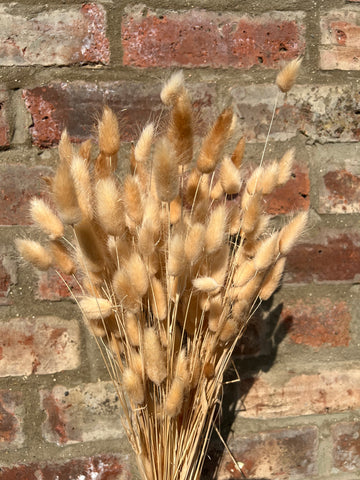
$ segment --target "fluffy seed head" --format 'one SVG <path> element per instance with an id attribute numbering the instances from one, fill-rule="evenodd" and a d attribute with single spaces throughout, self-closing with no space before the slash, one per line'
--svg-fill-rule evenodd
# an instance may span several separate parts
<path id="1" fill-rule="evenodd" d="M 239 141 L 231 157 L 231 160 L 238 169 L 241 167 L 242 161 L 244 155 L 245 147 L 245 139 L 243 136 Z"/>
<path id="2" fill-rule="evenodd" d="M 162 137 L 155 145 L 153 169 L 154 179 L 158 196 L 161 201 L 169 203 L 178 195 L 179 182 L 178 167 L 172 145 L 166 137 Z"/>
<path id="3" fill-rule="evenodd" d="M 151 280 L 150 297 L 150 301 L 151 307 L 153 314 L 157 319 L 161 321 L 165 320 L 167 313 L 167 303 L 166 296 L 163 285 L 159 279 L 155 277 L 152 277 Z"/>
<path id="4" fill-rule="evenodd" d="M 49 235 L 50 239 L 55 239 L 63 236 L 64 231 L 64 227 L 62 223 L 58 217 L 54 213 L 48 205 L 41 199 L 37 198 L 33 198 L 30 203 L 30 212 L 32 220 L 39 225 L 42 230 L 48 235 Z"/>
<path id="5" fill-rule="evenodd" d="M 151 381 L 153 381 L 156 385 L 160 385 L 167 376 L 167 372 L 164 353 L 162 349 L 158 335 L 153 327 L 149 327 L 144 330 L 144 343 L 143 347 L 144 353 L 145 370 L 147 375 Z"/>
<path id="6" fill-rule="evenodd" d="M 92 220 L 93 216 L 92 197 L 92 191 L 90 175 L 88 161 L 79 155 L 75 155 L 71 163 L 71 172 L 78 201 L 81 212 L 84 219 Z"/>
<path id="7" fill-rule="evenodd" d="M 114 178 L 109 176 L 101 179 L 96 183 L 95 194 L 97 219 L 101 226 L 108 235 L 119 236 L 123 233 L 125 226 L 124 210 L 117 183 Z"/>
<path id="8" fill-rule="evenodd" d="M 223 160 L 220 169 L 220 181 L 223 189 L 226 194 L 231 195 L 236 194 L 240 191 L 241 185 L 241 178 L 239 170 L 227 155 Z"/>
<path id="9" fill-rule="evenodd" d="M 34 266 L 39 270 L 44 271 L 48 270 L 52 262 L 52 258 L 49 252 L 38 242 L 26 239 L 16 239 L 15 241 L 16 247 L 20 254 L 26 261 L 30 263 Z"/>
<path id="10" fill-rule="evenodd" d="M 136 162 L 144 162 L 148 159 L 150 152 L 155 132 L 155 127 L 153 123 L 150 123 L 145 126 L 135 147 L 134 152 Z"/>
<path id="11" fill-rule="evenodd" d="M 180 413 L 182 406 L 184 398 L 184 382 L 179 378 L 175 378 L 172 384 L 168 394 L 166 398 L 165 405 L 165 411 L 167 415 L 171 418 L 175 417 Z"/>
<path id="12" fill-rule="evenodd" d="M 259 298 L 264 301 L 268 300 L 277 288 L 279 284 L 284 270 L 286 259 L 287 258 L 283 257 L 278 260 L 265 277 L 259 293 Z"/>
<path id="13" fill-rule="evenodd" d="M 287 150 L 281 159 L 279 163 L 279 171 L 278 184 L 281 185 L 285 184 L 290 178 L 291 176 L 293 165 L 295 154 L 295 148 L 290 148 L 292 149 Z"/>
<path id="14" fill-rule="evenodd" d="M 302 233 L 307 223 L 308 219 L 308 211 L 303 211 L 298 214 L 280 231 L 279 240 L 279 250 L 281 255 L 287 255 L 290 251 Z"/>
<path id="15" fill-rule="evenodd" d="M 220 248 L 223 244 L 225 236 L 226 223 L 227 219 L 225 205 L 221 204 L 212 211 L 206 230 L 205 241 L 206 251 L 208 254 L 212 254 Z"/>
<path id="16" fill-rule="evenodd" d="M 278 87 L 282 92 L 287 93 L 291 89 L 295 82 L 302 62 L 302 58 L 298 58 L 289 62 L 278 74 L 276 79 L 276 83 Z"/>
<path id="17" fill-rule="evenodd" d="M 161 92 L 160 96 L 163 103 L 168 106 L 173 104 L 178 96 L 184 91 L 184 76 L 182 71 L 179 71 L 173 74 L 172 74 L 168 81 L 164 85 Z"/>
<path id="18" fill-rule="evenodd" d="M 220 285 L 216 282 L 216 280 L 211 277 L 198 277 L 192 281 L 194 287 L 200 291 L 209 293 L 219 288 Z"/>
<path id="19" fill-rule="evenodd" d="M 77 197 L 74 182 L 70 170 L 69 162 L 64 161 L 60 161 L 55 175 L 52 181 L 52 191 L 59 215 L 63 223 L 73 225 L 80 221 L 82 216 Z"/>
<path id="20" fill-rule="evenodd" d="M 71 257 L 70 256 L 68 251 L 64 245 L 59 239 L 51 241 L 49 246 L 53 261 L 54 266 L 59 269 L 64 273 L 68 275 L 75 273 L 76 267 Z"/>
<path id="21" fill-rule="evenodd" d="M 80 308 L 85 316 L 88 320 L 93 320 L 100 319 L 108 317 L 112 314 L 113 310 L 113 306 L 109 300 L 102 298 L 88 297 L 82 298 L 79 303 Z"/>
<path id="22" fill-rule="evenodd" d="M 197 222 L 197 223 L 193 224 L 190 229 L 185 240 L 184 246 L 184 250 L 185 256 L 189 263 L 193 264 L 197 262 L 203 253 L 205 241 L 205 228 L 203 224 Z"/>
<path id="23" fill-rule="evenodd" d="M 103 113 L 102 117 L 98 125 L 99 146 L 101 152 L 108 156 L 112 156 L 116 154 L 120 147 L 120 137 L 118 124 L 116 116 L 109 107 L 105 107 Z"/>
<path id="24" fill-rule="evenodd" d="M 269 267 L 279 253 L 279 236 L 277 232 L 272 235 L 266 239 L 261 242 L 258 247 L 253 261 L 255 269 L 260 271 L 264 270 Z"/>
<path id="25" fill-rule="evenodd" d="M 144 389 L 141 378 L 136 372 L 129 368 L 126 368 L 123 373 L 123 384 L 126 391 L 131 401 L 136 404 L 140 404 L 144 402 Z"/>

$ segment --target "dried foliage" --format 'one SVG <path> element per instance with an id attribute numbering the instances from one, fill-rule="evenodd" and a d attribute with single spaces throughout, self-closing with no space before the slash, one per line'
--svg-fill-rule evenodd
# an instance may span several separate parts
<path id="1" fill-rule="evenodd" d="M 285 152 L 282 160 L 259 166 L 246 181 L 241 168 L 246 140 L 240 139 L 231 153 L 225 150 L 234 133 L 235 118 L 231 108 L 224 110 L 206 135 L 195 159 L 191 105 L 182 74 L 177 72 L 164 86 L 161 97 L 169 109 L 169 125 L 163 134 L 156 132 L 153 124 L 147 124 L 131 153 L 130 173 L 121 183 L 116 175 L 117 154 L 121 143 L 116 117 L 107 107 L 99 124 L 99 152 L 94 162 L 90 162 L 90 146 L 88 142 L 77 149 L 71 145 L 65 132 L 60 145 L 60 161 L 54 178 L 49 182 L 57 214 L 41 201 L 33 200 L 31 210 L 32 218 L 50 238 L 47 247 L 27 240 L 18 240 L 17 245 L 23 257 L 40 270 L 53 266 L 60 272 L 75 275 L 83 290 L 83 295 L 77 300 L 85 321 L 100 346 L 121 401 L 126 432 L 137 457 L 142 478 L 149 480 L 194 480 L 199 478 L 206 448 L 221 394 L 223 375 L 237 341 L 243 334 L 253 311 L 261 301 L 269 298 L 278 286 L 284 269 L 285 258 L 306 225 L 307 213 L 300 213 L 279 231 L 268 231 L 269 218 L 263 213 L 263 199 L 290 177 L 294 151 Z M 284 92 L 293 81 L 298 62 L 277 78 Z M 63 223 L 72 226 L 73 238 L 67 243 L 60 239 L 64 231 Z"/>

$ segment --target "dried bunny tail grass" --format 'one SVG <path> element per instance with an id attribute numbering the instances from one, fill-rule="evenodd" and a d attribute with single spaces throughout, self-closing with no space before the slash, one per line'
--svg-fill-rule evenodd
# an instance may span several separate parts
<path id="1" fill-rule="evenodd" d="M 148 123 L 143 129 L 134 149 L 134 154 L 136 162 L 146 162 L 149 157 L 155 133 L 155 127 L 154 123 Z"/>
<path id="2" fill-rule="evenodd" d="M 89 320 L 94 320 L 106 318 L 110 316 L 113 312 L 113 305 L 109 300 L 102 298 L 89 297 L 85 297 L 79 301 L 79 305 L 81 310 L 85 316 Z"/>
<path id="3" fill-rule="evenodd" d="M 176 154 L 177 163 L 180 165 L 185 165 L 191 162 L 193 155 L 193 132 L 192 107 L 188 92 L 184 90 L 177 98 L 174 103 L 167 132 L 167 136 L 172 144 Z"/>
<path id="4" fill-rule="evenodd" d="M 303 211 L 298 214 L 286 225 L 282 228 L 279 234 L 279 251 L 281 255 L 287 255 L 293 247 L 303 232 L 307 223 L 308 219 L 308 211 Z"/>
<path id="5" fill-rule="evenodd" d="M 182 212 L 182 198 L 178 195 L 176 198 L 171 201 L 169 206 L 170 216 L 170 224 L 173 225 L 177 224 L 180 221 Z"/>
<path id="6" fill-rule="evenodd" d="M 137 347 L 139 347 L 141 338 L 140 333 L 141 328 L 137 317 L 135 313 L 131 312 L 128 311 L 125 316 L 125 330 L 127 338 L 132 346 Z"/>
<path id="7" fill-rule="evenodd" d="M 163 103 L 168 106 L 172 105 L 178 97 L 184 90 L 184 75 L 182 71 L 179 71 L 173 74 L 172 74 L 168 81 L 164 85 L 161 91 L 160 97 Z"/>
<path id="8" fill-rule="evenodd" d="M 93 272 L 100 272 L 104 265 L 104 253 L 105 255 L 104 247 L 98 237 L 91 223 L 87 221 L 83 221 L 74 226 L 77 242 L 81 250 L 81 254 L 86 258 L 79 259 L 85 261 L 86 267 Z M 86 260 L 88 260 L 92 263 L 87 263 Z"/>
<path id="9" fill-rule="evenodd" d="M 64 244 L 59 240 L 54 240 L 49 243 L 50 252 L 52 256 L 54 266 L 59 269 L 64 273 L 68 275 L 74 274 L 76 271 L 76 266 Z"/>
<path id="10" fill-rule="evenodd" d="M 109 107 L 105 107 L 102 115 L 101 119 L 98 124 L 98 133 L 99 145 L 100 151 L 106 155 L 111 157 L 115 155 L 118 151 L 120 147 L 120 138 L 118 122 L 115 114 Z M 115 170 L 116 166 L 115 164 L 112 169 Z"/>
<path id="11" fill-rule="evenodd" d="M 253 261 L 250 260 L 245 262 L 240 266 L 238 267 L 234 273 L 233 278 L 233 282 L 235 287 L 241 287 L 244 285 L 253 278 L 257 271 L 255 265 Z"/>
<path id="12" fill-rule="evenodd" d="M 192 283 L 196 289 L 203 292 L 210 293 L 218 289 L 220 285 L 217 282 L 214 278 L 207 276 L 209 277 L 200 277 L 193 279 Z"/>
<path id="13" fill-rule="evenodd" d="M 285 152 L 279 163 L 279 170 L 278 185 L 282 185 L 286 183 L 290 179 L 292 172 L 293 165 L 295 154 L 295 148 L 293 147 Z"/>
<path id="14" fill-rule="evenodd" d="M 251 196 L 258 192 L 259 192 L 258 185 L 261 178 L 264 174 L 264 168 L 261 166 L 259 166 L 254 169 L 246 184 L 246 192 Z"/>
<path id="15" fill-rule="evenodd" d="M 275 161 L 265 167 L 261 176 L 259 177 L 257 185 L 257 190 L 261 192 L 263 195 L 267 195 L 271 193 L 278 184 L 279 172 L 279 164 Z"/>
<path id="16" fill-rule="evenodd" d="M 302 62 L 302 58 L 298 57 L 287 64 L 278 74 L 276 80 L 276 84 L 283 93 L 287 93 L 293 86 L 295 82 Z"/>
<path id="17" fill-rule="evenodd" d="M 229 107 L 222 112 L 205 138 L 202 145 L 197 161 L 197 168 L 202 173 L 211 173 L 215 168 L 220 159 L 223 150 L 227 141 L 228 141 L 233 123 L 233 110 Z"/>
<path id="18" fill-rule="evenodd" d="M 204 249 L 205 241 L 205 226 L 198 222 L 191 225 L 190 229 L 185 239 L 184 248 L 185 257 L 190 264 L 195 264 L 200 258 L 203 253 Z"/>
<path id="19" fill-rule="evenodd" d="M 52 180 L 52 191 L 59 216 L 63 223 L 73 225 L 79 222 L 82 216 L 78 201 L 78 200 L 74 183 L 71 173 L 69 163 L 62 160 L 60 160 L 59 164 L 54 177 Z"/>
<path id="20" fill-rule="evenodd" d="M 125 226 L 124 210 L 117 182 L 114 177 L 106 177 L 97 181 L 95 188 L 96 210 L 97 220 L 105 232 L 110 235 L 119 236 L 123 234 Z"/>
<path id="21" fill-rule="evenodd" d="M 62 223 L 52 210 L 42 199 L 36 198 L 32 198 L 30 204 L 30 214 L 33 221 L 48 235 L 50 239 L 55 239 L 63 236 L 64 232 L 64 227 Z"/>
<path id="22" fill-rule="evenodd" d="M 174 148 L 168 138 L 162 136 L 155 145 L 153 160 L 153 172 L 156 189 L 160 201 L 170 203 L 173 199 L 177 197 L 179 188 L 179 182 L 178 167 L 175 156 Z"/>
<path id="23" fill-rule="evenodd" d="M 264 240 L 260 242 L 259 246 L 257 248 L 255 256 L 253 260 L 255 269 L 259 271 L 265 270 L 267 268 L 272 264 L 279 253 L 279 236 L 278 232 L 274 232 L 271 236 Z"/>
<path id="24" fill-rule="evenodd" d="M 212 212 L 210 217 L 206 228 L 205 239 L 205 246 L 207 254 L 211 254 L 215 252 L 223 245 L 225 238 L 226 225 L 227 221 L 226 208 L 223 204 L 215 208 Z"/>
<path id="25" fill-rule="evenodd" d="M 149 282 L 147 270 L 143 261 L 138 253 L 133 253 L 127 261 L 126 264 L 126 270 L 128 274 L 131 284 L 141 298 L 148 292 Z"/>
<path id="26" fill-rule="evenodd" d="M 264 279 L 259 292 L 259 298 L 264 301 L 268 300 L 277 288 L 279 284 L 284 270 L 286 259 L 285 257 L 281 257 L 274 265 L 267 274 Z"/>
<path id="27" fill-rule="evenodd" d="M 241 222 L 241 231 L 245 233 L 245 234 L 249 234 L 254 231 L 256 227 L 258 219 L 262 212 L 262 197 L 260 193 L 247 197 L 247 204 L 244 210 L 243 216 Z M 247 196 L 247 192 L 244 192 L 244 195 Z"/>
<path id="28" fill-rule="evenodd" d="M 92 141 L 89 139 L 83 142 L 82 142 L 79 148 L 79 156 L 85 161 L 88 166 L 90 165 L 91 155 L 92 145 Z"/>
<path id="29" fill-rule="evenodd" d="M 128 175 L 125 180 L 124 185 L 124 192 L 123 197 L 126 214 L 130 217 L 129 218 L 135 222 L 135 224 L 140 225 L 143 217 L 144 210 L 143 199 L 139 183 L 135 177 Z"/>
<path id="30" fill-rule="evenodd" d="M 75 155 L 71 163 L 71 172 L 78 201 L 79 206 L 82 214 L 82 218 L 85 219 L 92 220 L 93 216 L 92 195 L 92 189 L 88 161 L 79 155 Z"/>
<path id="31" fill-rule="evenodd" d="M 167 271 L 168 275 L 175 276 L 180 275 L 183 271 L 185 267 L 184 242 L 184 237 L 181 233 L 176 233 L 171 237 L 170 242 L 168 260 L 168 267 Z"/>
<path id="32" fill-rule="evenodd" d="M 150 281 L 150 303 L 152 312 L 155 318 L 161 321 L 165 320 L 167 313 L 167 300 L 165 291 L 163 286 L 160 280 L 156 277 L 152 277 Z"/>
<path id="33" fill-rule="evenodd" d="M 62 132 L 58 148 L 59 156 L 61 160 L 69 164 L 71 163 L 73 155 L 73 147 L 72 145 L 66 129 Z"/>
<path id="34" fill-rule="evenodd" d="M 135 404 L 142 404 L 145 398 L 144 387 L 141 378 L 138 373 L 134 371 L 130 368 L 126 368 L 123 373 L 122 381 L 125 389 L 131 401 Z"/>
<path id="35" fill-rule="evenodd" d="M 176 362 L 175 378 L 176 377 L 180 379 L 186 384 L 190 381 L 190 375 L 191 373 L 189 369 L 189 360 L 186 351 L 187 350 L 183 348 L 178 354 Z"/>
<path id="36" fill-rule="evenodd" d="M 143 343 L 143 355 L 146 373 L 150 380 L 159 386 L 165 379 L 167 375 L 167 371 L 165 357 L 165 353 L 161 346 L 159 337 L 153 327 L 149 327 L 144 330 Z"/>
<path id="37" fill-rule="evenodd" d="M 242 137 L 238 142 L 232 154 L 231 159 L 231 160 L 235 166 L 239 169 L 240 169 L 244 155 L 246 142 L 244 137 Z"/>
<path id="38" fill-rule="evenodd" d="M 20 254 L 26 261 L 30 263 L 39 270 L 44 271 L 48 270 L 52 263 L 52 258 L 49 252 L 38 242 L 27 239 L 19 239 L 19 238 L 15 240 L 16 247 Z"/>
<path id="39" fill-rule="evenodd" d="M 221 180 L 218 180 L 215 184 L 211 190 L 210 194 L 210 198 L 213 200 L 217 200 L 221 198 L 224 194 L 225 193 L 223 188 Z"/>
<path id="40" fill-rule="evenodd" d="M 176 377 L 173 381 L 169 391 L 166 398 L 165 405 L 165 411 L 167 415 L 171 418 L 178 416 L 181 411 L 184 399 L 184 395 L 185 385 L 182 379 Z"/>
<path id="41" fill-rule="evenodd" d="M 223 160 L 221 164 L 220 171 L 220 181 L 224 192 L 229 195 L 237 194 L 240 190 L 241 186 L 241 178 L 239 169 L 236 166 L 227 155 Z"/>
<path id="42" fill-rule="evenodd" d="M 118 269 L 114 274 L 112 282 L 112 286 L 116 297 L 121 303 L 123 307 L 131 311 L 135 312 L 139 311 L 141 299 L 131 283 L 130 279 L 126 271 L 122 269 Z"/>

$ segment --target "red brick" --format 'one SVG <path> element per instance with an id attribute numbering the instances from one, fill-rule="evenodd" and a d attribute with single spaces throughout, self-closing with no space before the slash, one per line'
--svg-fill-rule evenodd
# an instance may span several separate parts
<path id="1" fill-rule="evenodd" d="M 360 469 L 360 422 L 351 422 L 347 423 L 338 423 L 332 427 L 333 451 L 333 460 L 335 468 L 341 471 L 353 472 Z"/>
<path id="2" fill-rule="evenodd" d="M 318 432 L 316 427 L 310 426 L 294 427 L 263 432 L 242 437 L 237 436 L 231 441 L 229 446 L 236 460 L 244 465 L 242 469 L 247 478 L 270 480 L 270 479 L 307 478 L 317 473 Z M 229 455 L 225 454 L 221 464 L 219 473 L 217 477 L 220 480 L 237 479 L 244 478 L 238 471 Z"/>
<path id="3" fill-rule="evenodd" d="M 284 185 L 274 190 L 273 193 L 265 197 L 266 201 L 266 205 L 265 209 L 267 213 L 273 215 L 284 214 L 300 210 L 308 210 L 310 206 L 310 183 L 308 167 L 304 164 L 296 164 L 293 169 L 293 173 L 289 181 Z"/>
<path id="4" fill-rule="evenodd" d="M 359 278 L 360 270 L 360 236 L 357 232 L 351 231 L 345 231 L 341 232 L 333 230 L 327 230 L 323 229 L 310 240 L 300 242 L 297 246 L 295 246 L 288 256 L 286 267 L 285 281 L 291 283 L 306 283 L 313 282 L 317 283 L 330 282 L 354 282 Z"/>
<path id="5" fill-rule="evenodd" d="M 39 279 L 37 287 L 36 298 L 43 300 L 57 301 L 61 300 L 65 298 L 72 298 L 73 295 L 77 295 L 81 294 L 81 290 L 79 284 L 73 277 L 68 275 L 62 274 L 62 278 L 60 278 L 56 271 L 52 269 L 46 272 L 39 272 Z M 64 280 L 66 283 L 65 285 Z"/>
<path id="6" fill-rule="evenodd" d="M 242 407 L 239 416 L 251 418 L 267 418 L 343 412 L 360 408 L 360 371 L 355 369 L 340 371 L 334 369 L 311 375 L 296 375 L 286 380 L 279 381 L 274 372 L 263 374 L 256 378 L 244 380 L 240 386 L 240 392 L 244 398 L 240 402 Z"/>
<path id="7" fill-rule="evenodd" d="M 73 141 L 81 141 L 88 138 L 94 133 L 96 120 L 106 104 L 110 106 L 119 117 L 121 128 L 121 136 L 124 141 L 131 141 L 139 135 L 139 127 L 144 126 L 147 121 L 158 118 L 164 111 L 160 99 L 161 84 L 148 85 L 139 83 L 121 82 L 101 83 L 97 84 L 80 82 L 53 84 L 23 91 L 23 97 L 27 108 L 32 116 L 34 125 L 31 129 L 31 133 L 34 144 L 41 147 L 49 147 L 58 143 L 62 130 L 66 127 Z M 196 84 L 188 87 L 195 102 L 195 116 L 199 122 L 199 127 L 204 129 L 204 124 L 209 121 L 211 107 L 215 93 L 215 87 L 210 84 Z"/>
<path id="8" fill-rule="evenodd" d="M 36 374 L 48 374 L 77 368 L 80 363 L 79 346 L 80 342 L 79 327 L 75 320 L 69 321 L 63 320 L 57 317 L 40 317 L 32 319 L 18 318 L 0 322 L 0 377 Z"/>
<path id="9" fill-rule="evenodd" d="M 46 412 L 47 418 L 43 425 L 43 435 L 46 441 L 60 445 L 71 444 L 82 442 L 95 441 L 110 439 L 124 439 L 125 435 L 120 418 L 120 404 L 112 382 L 98 382 L 98 383 L 82 385 L 68 389 L 63 386 L 58 385 L 50 391 L 41 391 L 42 406 Z"/>
<path id="10" fill-rule="evenodd" d="M 9 299 L 10 285 L 17 283 L 17 266 L 15 261 L 9 253 L 5 249 L 0 247 L 0 305 L 10 305 L 12 302 L 10 298 Z"/>
<path id="11" fill-rule="evenodd" d="M 24 409 L 22 401 L 22 393 L 8 390 L 0 390 L 0 450 L 11 448 L 18 448 L 23 444 L 24 436 L 22 428 L 24 417 Z"/>
<path id="12" fill-rule="evenodd" d="M 0 225 L 28 225 L 32 223 L 29 214 L 29 200 L 35 195 L 42 197 L 46 196 L 45 193 L 46 189 L 45 184 L 41 179 L 42 176 L 47 176 L 52 174 L 52 170 L 44 166 L 38 166 L 30 167 L 20 164 L 5 164 L 0 166 Z"/>
<path id="13" fill-rule="evenodd" d="M 96 480 L 130 480 L 130 476 L 128 468 L 120 457 L 114 455 L 105 454 L 92 457 L 75 459 L 65 462 L 48 461 L 47 463 L 20 464 L 10 467 L 0 467 L 0 480 L 37 480 L 41 479 L 52 480 L 92 480 L 96 478 Z"/>
<path id="14" fill-rule="evenodd" d="M 360 70 L 360 12 L 347 7 L 341 9 L 333 10 L 322 16 L 320 21 L 321 35 L 320 60 L 320 68 L 327 70 L 337 69 L 342 70 Z"/>
<path id="15" fill-rule="evenodd" d="M 352 171 L 346 168 L 330 168 L 323 174 L 319 188 L 319 213 L 360 213 L 360 174 Z"/>
<path id="16" fill-rule="evenodd" d="M 328 298 L 307 298 L 306 301 L 299 299 L 292 302 L 287 301 L 281 315 L 281 320 L 285 323 L 288 333 L 288 337 L 293 343 L 308 345 L 313 347 L 332 346 L 330 347 L 348 346 L 350 339 L 349 327 L 351 320 L 351 315 L 346 301 L 333 301 Z"/>
<path id="17" fill-rule="evenodd" d="M 295 58 L 305 50 L 304 27 L 301 14 L 272 12 L 256 17 L 235 14 L 212 12 L 195 9 L 184 12 L 167 12 L 141 11 L 137 7 L 128 11 L 124 18 L 122 28 L 123 64 L 140 67 L 196 66 L 205 67 L 209 66 L 217 68 L 222 67 L 250 68 L 255 65 L 275 69 L 281 60 Z"/>
<path id="18" fill-rule="evenodd" d="M 0 147 L 9 147 L 11 139 L 10 128 L 10 124 L 8 119 L 9 101 L 9 97 L 7 91 L 4 89 L 0 88 Z"/>
<path id="19" fill-rule="evenodd" d="M 97 63 L 108 64 L 110 59 L 109 42 L 105 35 L 106 25 L 105 11 L 102 6 L 94 4 L 86 4 L 81 7 L 68 7 L 64 9 L 48 9 L 39 13 L 39 10 L 30 6 L 17 8 L 16 13 L 7 5 L 2 5 L 0 9 L 0 65 L 6 66 L 17 65 L 68 65 L 78 63 Z"/>
<path id="20" fill-rule="evenodd" d="M 295 85 L 286 96 L 280 94 L 278 101 L 276 113 L 270 135 L 270 139 L 277 141 L 286 141 L 295 136 L 300 132 L 313 142 L 356 142 L 360 140 L 359 115 L 360 93 L 354 84 L 348 86 L 344 85 L 313 85 L 309 86 Z M 237 86 L 231 89 L 231 94 L 235 111 L 241 119 L 240 125 L 242 132 L 249 141 L 265 141 L 270 123 L 274 106 L 274 100 L 278 93 L 276 85 L 256 85 L 244 86 Z"/>

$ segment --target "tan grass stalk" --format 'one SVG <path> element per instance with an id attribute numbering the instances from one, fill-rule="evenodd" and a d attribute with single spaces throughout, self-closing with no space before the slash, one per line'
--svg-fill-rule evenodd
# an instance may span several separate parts
<path id="1" fill-rule="evenodd" d="M 298 58 L 291 61 L 287 64 L 283 68 L 278 74 L 276 79 L 276 83 L 279 88 L 282 92 L 287 93 L 293 86 L 295 82 L 302 62 L 302 58 Z"/>

